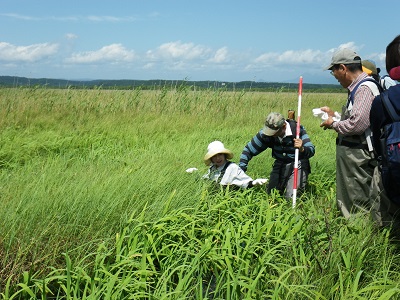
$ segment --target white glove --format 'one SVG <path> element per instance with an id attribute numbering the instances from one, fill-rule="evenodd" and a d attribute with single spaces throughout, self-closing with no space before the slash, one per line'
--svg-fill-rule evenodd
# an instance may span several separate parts
<path id="1" fill-rule="evenodd" d="M 312 110 L 313 114 L 315 117 L 319 117 L 324 121 L 328 119 L 328 114 L 320 109 L 321 108 L 316 108 Z M 341 115 L 337 112 L 335 110 L 334 114 L 333 121 L 340 121 L 341 117 Z"/>
<path id="2" fill-rule="evenodd" d="M 258 185 L 262 185 L 266 183 L 267 181 L 268 183 L 268 179 L 260 178 L 258 179 L 256 179 L 252 181 L 252 185 L 254 186 Z"/>
<path id="3" fill-rule="evenodd" d="M 198 171 L 198 169 L 194 167 L 193 168 L 189 168 L 185 171 L 188 173 L 192 173 L 196 171 Z"/>

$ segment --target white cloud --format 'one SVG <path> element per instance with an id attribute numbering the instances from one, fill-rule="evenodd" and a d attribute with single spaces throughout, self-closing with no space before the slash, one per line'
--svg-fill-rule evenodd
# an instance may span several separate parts
<path id="1" fill-rule="evenodd" d="M 358 51 L 359 51 L 361 47 L 356 46 L 354 42 L 347 42 L 349 43 L 345 43 L 340 45 L 339 46 L 336 50 L 342 49 L 344 48 L 348 48 L 352 49 L 357 52 Z"/>
<path id="2" fill-rule="evenodd" d="M 223 47 L 219 49 L 215 52 L 215 53 L 209 60 L 210 62 L 215 63 L 221 63 L 228 62 L 229 60 L 228 53 L 228 49 L 227 47 Z"/>
<path id="3" fill-rule="evenodd" d="M 227 47 L 222 47 L 216 50 L 201 45 L 197 45 L 193 43 L 184 43 L 180 41 L 176 41 L 163 44 L 153 50 L 148 50 L 146 54 L 146 61 L 142 68 L 148 70 L 154 70 L 170 72 L 188 72 L 194 74 L 200 72 L 206 72 L 207 70 L 214 72 L 234 68 L 231 64 L 231 55 L 230 55 Z"/>
<path id="4" fill-rule="evenodd" d="M 112 45 L 105 46 L 100 49 L 96 51 L 90 51 L 72 54 L 73 55 L 65 60 L 69 63 L 80 63 L 87 64 L 85 63 L 106 62 L 130 62 L 135 59 L 135 55 L 134 51 L 128 50 L 120 44 L 110 44 Z"/>
<path id="5" fill-rule="evenodd" d="M 50 69 L 57 70 L 63 75 L 66 69 L 74 70 L 79 74 L 87 74 L 86 77 L 94 78 L 98 74 L 93 74 L 91 70 L 85 66 L 78 71 L 79 65 L 98 64 L 103 68 L 121 73 L 115 66 L 123 66 L 125 74 L 138 77 L 150 75 L 156 77 L 183 77 L 188 76 L 192 77 L 199 76 L 204 78 L 221 76 L 225 80 L 235 80 L 232 78 L 263 78 L 267 79 L 265 74 L 274 74 L 275 80 L 285 80 L 295 78 L 299 74 L 307 75 L 326 76 L 320 71 L 330 62 L 333 52 L 340 48 L 347 47 L 355 49 L 361 49 L 351 42 L 343 44 L 338 47 L 327 50 L 306 49 L 300 50 L 288 50 L 280 52 L 266 52 L 256 57 L 252 51 L 245 51 L 241 53 L 233 53 L 225 46 L 215 49 L 210 47 L 189 42 L 175 41 L 162 44 L 144 53 L 136 53 L 133 49 L 128 49 L 121 44 L 115 43 L 90 51 L 73 51 L 76 42 L 80 41 L 75 33 L 66 33 L 63 37 L 64 41 L 59 44 L 49 43 L 34 44 L 26 46 L 18 46 L 4 42 L 0 42 L 0 59 L 3 72 L 11 73 L 21 68 L 22 62 L 38 62 L 34 70 L 44 69 L 44 73 Z M 364 57 L 376 61 L 377 65 L 384 69 L 384 53 L 370 53 Z M 48 67 L 51 62 L 50 58 L 54 58 L 53 68 Z M 135 68 L 129 63 L 135 61 Z M 45 58 L 47 64 L 42 64 Z"/>
<path id="6" fill-rule="evenodd" d="M 13 45 L 9 43 L 4 42 L 0 42 L 0 60 L 5 61 L 10 61 L 33 62 L 38 61 L 48 57 L 54 55 L 58 52 L 59 46 L 58 44 L 45 43 L 39 44 L 35 44 L 27 46 L 19 46 Z"/>
<path id="7" fill-rule="evenodd" d="M 303 64 L 313 64 L 317 63 L 318 64 L 326 60 L 326 54 L 325 54 L 318 50 L 306 49 L 308 50 L 288 50 L 281 53 L 271 52 L 273 53 L 265 53 L 256 58 L 254 61 L 256 64 L 271 65 L 286 64 L 284 65 Z"/>
<path id="8" fill-rule="evenodd" d="M 148 58 L 152 60 L 167 59 L 192 60 L 197 59 L 203 59 L 212 51 L 208 48 L 200 45 L 195 45 L 192 43 L 183 43 L 180 41 L 175 42 L 171 42 L 163 44 L 154 51 L 150 49 L 147 53 Z"/>

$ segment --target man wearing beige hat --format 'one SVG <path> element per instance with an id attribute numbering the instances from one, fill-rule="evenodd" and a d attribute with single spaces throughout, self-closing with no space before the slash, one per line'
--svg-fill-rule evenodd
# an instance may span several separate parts
<path id="1" fill-rule="evenodd" d="M 334 121 L 334 111 L 328 107 L 321 107 L 321 110 L 327 112 L 329 118 L 319 125 L 325 129 L 330 129 L 335 130 L 338 134 L 336 141 L 336 198 L 338 207 L 344 217 L 349 218 L 351 215 L 359 213 L 369 213 L 371 209 L 371 204 L 369 198 L 373 172 L 376 162 L 373 158 L 373 151 L 369 118 L 371 106 L 374 99 L 380 92 L 379 84 L 363 71 L 360 56 L 354 51 L 347 48 L 343 48 L 334 53 L 330 64 L 326 67 L 342 86 L 348 90 L 349 94 L 346 104 L 343 106 L 340 121 Z"/>
<path id="2" fill-rule="evenodd" d="M 308 176 L 311 171 L 309 160 L 315 153 L 315 148 L 310 139 L 304 127 L 300 124 L 300 130 L 299 139 L 296 139 L 296 132 L 297 122 L 291 119 L 286 120 L 282 114 L 275 112 L 271 112 L 267 117 L 264 126 L 247 144 L 244 148 L 240 157 L 239 167 L 246 172 L 250 160 L 268 148 L 272 148 L 272 156 L 275 160 L 271 171 L 267 188 L 269 194 L 273 188 L 277 190 L 288 199 L 292 199 L 293 191 L 295 149 L 299 148 L 299 158 L 297 187 L 299 192 L 303 191 L 307 184 Z"/>

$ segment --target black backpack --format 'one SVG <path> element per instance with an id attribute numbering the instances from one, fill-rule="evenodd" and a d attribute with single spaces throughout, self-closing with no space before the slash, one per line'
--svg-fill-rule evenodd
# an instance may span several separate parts
<path id="1" fill-rule="evenodd" d="M 386 125 L 381 129 L 380 144 L 381 154 L 382 152 L 381 161 L 381 173 L 383 186 L 390 200 L 400 205 L 400 117 L 396 112 L 388 96 L 386 91 L 381 93 L 382 101 L 384 109 L 388 112 L 392 122 Z"/>

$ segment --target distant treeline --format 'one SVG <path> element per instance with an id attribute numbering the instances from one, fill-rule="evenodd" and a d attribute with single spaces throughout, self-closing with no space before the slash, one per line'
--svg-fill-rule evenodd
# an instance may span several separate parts
<path id="1" fill-rule="evenodd" d="M 80 80 L 82 81 L 74 80 L 42 78 L 32 78 L 9 76 L 0 76 L 0 87 L 43 87 L 58 88 L 62 89 L 66 88 L 81 89 L 108 89 L 129 90 L 139 88 L 145 90 L 149 90 L 189 88 L 192 90 L 211 89 L 222 89 L 231 91 L 238 90 L 266 91 L 281 92 L 298 91 L 298 83 L 261 82 L 249 81 L 232 82 L 212 81 L 167 80 Z M 343 92 L 344 90 L 340 85 L 328 84 L 311 84 L 303 83 L 303 90 L 319 92 Z"/>

